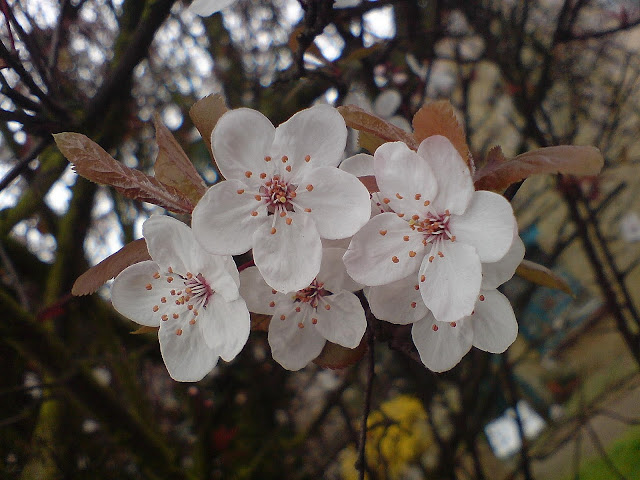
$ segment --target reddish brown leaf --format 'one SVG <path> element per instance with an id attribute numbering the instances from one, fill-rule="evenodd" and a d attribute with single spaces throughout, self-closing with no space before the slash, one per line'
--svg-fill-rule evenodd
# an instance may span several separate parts
<path id="1" fill-rule="evenodd" d="M 387 122 L 384 120 L 354 105 L 347 105 L 338 107 L 339 112 L 341 113 L 347 125 L 361 132 L 365 132 L 372 135 L 381 141 L 380 143 L 397 141 L 401 141 L 405 143 L 411 148 L 415 150 L 418 145 L 412 136 L 400 128 Z M 371 153 L 375 153 L 365 146 Z M 370 147 L 374 150 L 376 148 Z"/>
<path id="2" fill-rule="evenodd" d="M 115 277 L 128 266 L 142 261 L 151 259 L 148 252 L 144 238 L 140 238 L 124 246 L 117 252 L 111 255 L 98 264 L 92 267 L 80 276 L 75 282 L 72 288 L 72 294 L 76 296 L 86 295 L 93 293 L 108 280 Z"/>
<path id="3" fill-rule="evenodd" d="M 131 332 L 129 334 L 136 335 L 148 333 L 156 333 L 159 329 L 159 327 L 143 326 L 141 326 L 141 327 Z"/>
<path id="4" fill-rule="evenodd" d="M 497 145 L 492 147 L 484 157 L 484 158 L 480 157 L 476 158 L 474 157 L 476 167 L 479 169 L 485 168 L 483 167 L 490 164 L 500 163 L 506 161 L 506 158 L 503 153 L 501 146 Z"/>
<path id="5" fill-rule="evenodd" d="M 366 176 L 358 177 L 359 180 L 366 186 L 370 193 L 374 193 L 379 192 L 379 189 L 375 176 L 371 175 L 370 176 Z"/>
<path id="6" fill-rule="evenodd" d="M 365 340 L 366 336 L 365 336 L 357 347 L 352 350 L 327 341 L 320 355 L 312 361 L 321 367 L 333 369 L 341 369 L 354 364 L 360 360 L 364 355 L 367 349 L 367 345 Z"/>
<path id="7" fill-rule="evenodd" d="M 211 135 L 216 124 L 220 117 L 228 111 L 223 97 L 219 94 L 212 94 L 197 101 L 190 109 L 189 114 L 192 121 L 200 133 L 207 147 L 212 158 L 215 162 L 211 147 Z"/>
<path id="8" fill-rule="evenodd" d="M 175 188 L 185 195 L 195 205 L 205 192 L 207 187 L 184 151 L 168 128 L 163 123 L 157 115 L 153 117 L 156 131 L 156 139 L 158 146 L 158 155 L 154 167 L 155 173 L 155 177 L 166 186 Z"/>
<path id="9" fill-rule="evenodd" d="M 569 294 L 573 295 L 571 288 L 564 278 L 563 278 L 544 266 L 528 260 L 523 260 L 516 270 L 517 275 L 533 283 L 546 287 L 557 289 Z"/>
<path id="10" fill-rule="evenodd" d="M 112 158 L 108 153 L 97 144 L 82 134 L 70 132 L 65 132 L 53 135 L 58 147 L 63 154 L 73 165 L 78 174 L 96 183 L 110 185 L 114 187 L 124 195 L 134 199 L 155 204 L 174 212 L 188 214 L 193 210 L 194 204 L 174 187 L 164 185 L 158 180 L 139 171 L 128 167 Z"/>
<path id="11" fill-rule="evenodd" d="M 259 314 L 251 312 L 250 314 L 251 324 L 251 330 L 263 331 L 267 332 L 272 317 L 271 315 Z"/>
<path id="12" fill-rule="evenodd" d="M 446 137 L 451 142 L 468 165 L 470 165 L 470 154 L 464 130 L 458 122 L 452 105 L 446 100 L 440 100 L 424 104 L 413 118 L 414 137 L 418 144 L 428 137 L 435 135 L 441 135 Z"/>
<path id="13" fill-rule="evenodd" d="M 535 174 L 552 174 L 559 173 L 577 175 L 597 175 L 600 171 L 604 164 L 604 158 L 596 147 L 562 145 L 537 149 L 517 156 L 511 159 L 507 159 L 499 152 L 495 152 L 495 148 L 489 152 L 494 152 L 482 168 L 477 171 L 474 177 L 475 186 L 477 190 L 491 190 L 501 192 L 512 184 Z"/>

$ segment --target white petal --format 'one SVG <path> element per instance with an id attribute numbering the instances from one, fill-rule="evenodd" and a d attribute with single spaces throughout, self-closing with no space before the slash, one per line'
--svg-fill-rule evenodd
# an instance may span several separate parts
<path id="1" fill-rule="evenodd" d="M 186 382 L 191 381 L 199 381 L 213 369 L 217 362 L 219 357 L 216 352 L 208 346 L 199 328 L 195 325 L 189 325 L 185 320 L 183 315 L 176 321 L 172 317 L 167 321 L 161 323 L 158 335 L 162 357 L 170 375 L 174 380 Z"/>
<path id="2" fill-rule="evenodd" d="M 471 201 L 466 211 L 461 215 L 452 215 L 449 222 L 449 228 L 452 234 L 456 236 L 456 241 L 471 245 L 475 247 L 482 262 L 488 263 L 500 260 L 507 252 L 513 242 L 513 235 L 515 219 L 511 205 L 503 196 L 487 191 L 476 191 L 471 198 Z"/>
<path id="3" fill-rule="evenodd" d="M 424 246 L 422 242 L 422 235 L 412 230 L 408 223 L 393 213 L 383 213 L 373 218 L 358 232 L 354 236 L 344 257 L 344 261 L 347 271 L 352 278 L 363 285 L 383 285 L 405 277 L 417 271 L 424 254 Z M 409 252 L 416 252 L 415 256 L 411 257 Z M 404 241 L 404 237 L 408 237 L 408 241 Z"/>
<path id="4" fill-rule="evenodd" d="M 345 149 L 347 136 L 347 129 L 343 118 L 335 108 L 327 105 L 317 105 L 297 113 L 284 123 L 278 126 L 276 130 L 273 148 L 273 156 L 287 155 L 290 160 L 293 170 L 294 177 L 303 175 L 307 169 L 325 166 L 337 167 L 341 160 Z M 304 160 L 307 155 L 311 156 L 309 162 Z"/>
<path id="5" fill-rule="evenodd" d="M 337 293 L 343 290 L 353 292 L 361 289 L 363 286 L 356 282 L 348 275 L 343 260 L 346 249 L 342 248 L 323 248 L 323 252 L 320 270 L 317 276 L 318 280 L 324 283 L 324 288 L 334 293 Z"/>
<path id="6" fill-rule="evenodd" d="M 239 284 L 238 270 L 232 257 L 227 255 L 214 255 L 207 252 L 202 248 L 200 244 L 194 241 L 190 251 L 191 256 L 186 271 L 181 273 L 190 272 L 195 275 L 201 274 L 212 289 L 223 296 L 228 301 L 235 300 L 239 294 L 238 290 Z"/>
<path id="7" fill-rule="evenodd" d="M 257 267 L 250 267 L 240 272 L 240 294 L 245 301 L 250 312 L 269 315 L 273 315 L 275 311 L 276 306 L 282 306 L 281 303 L 285 302 L 292 307 L 292 301 L 287 301 L 288 297 L 286 295 L 276 292 L 269 286 L 265 282 Z"/>
<path id="8" fill-rule="evenodd" d="M 337 239 L 353 236 L 369 219 L 371 212 L 371 206 L 369 193 L 366 187 L 354 176 L 337 168 L 329 167 L 324 167 L 309 171 L 308 175 L 303 179 L 297 190 L 296 203 L 312 210 L 309 214 L 313 219 L 322 238 Z"/>
<path id="9" fill-rule="evenodd" d="M 396 212 L 405 214 L 409 217 L 416 214 L 423 217 L 432 210 L 429 206 L 437 195 L 439 187 L 436 183 L 436 176 L 425 159 L 418 155 L 402 142 L 390 142 L 382 145 L 376 150 L 374 157 L 374 169 L 381 197 L 386 197 L 392 209 Z M 424 202 L 428 202 L 426 207 Z"/>
<path id="10" fill-rule="evenodd" d="M 480 291 L 484 301 L 477 300 L 474 313 L 467 321 L 472 325 L 474 334 L 473 339 L 473 345 L 477 348 L 492 353 L 502 353 L 515 341 L 518 331 L 518 325 L 513 310 L 509 301 L 504 295 L 495 289 Z"/>
<path id="11" fill-rule="evenodd" d="M 217 352 L 224 361 L 231 361 L 242 350 L 248 339 L 250 327 L 249 312 L 244 300 L 240 298 L 229 303 L 219 295 L 215 294 L 209 300 L 208 305 L 200 315 L 197 321 L 200 325 L 201 331 L 208 346 Z"/>
<path id="12" fill-rule="evenodd" d="M 412 330 L 412 337 L 420 355 L 422 361 L 426 367 L 435 372 L 443 372 L 452 368 L 459 363 L 466 353 L 471 349 L 473 333 L 472 328 L 463 321 L 457 321 L 455 328 L 449 324 L 435 321 L 432 315 L 428 315 L 425 319 L 414 324 Z"/>
<path id="13" fill-rule="evenodd" d="M 219 258 L 217 262 L 210 264 L 205 268 L 200 271 L 212 290 L 216 293 L 224 298 L 228 302 L 238 299 L 239 295 L 238 283 L 228 272 L 224 267 L 224 263 L 223 259 L 232 257 L 218 256 Z"/>
<path id="14" fill-rule="evenodd" d="M 260 172 L 270 173 L 272 162 L 265 162 L 265 156 L 271 155 L 271 149 L 275 134 L 275 128 L 267 118 L 259 112 L 248 108 L 239 108 L 225 113 L 218 121 L 212 133 L 212 150 L 218 167 L 223 176 L 227 179 L 245 180 L 247 172 L 252 172 L 251 179 L 256 179 Z"/>
<path id="15" fill-rule="evenodd" d="M 524 257 L 525 249 L 524 244 L 516 232 L 512 245 L 507 253 L 502 259 L 497 262 L 482 264 L 482 271 L 483 275 L 482 284 L 482 289 L 491 289 L 496 288 L 511 279 Z"/>
<path id="16" fill-rule="evenodd" d="M 305 367 L 308 363 L 319 355 L 327 341 L 316 330 L 311 322 L 311 308 L 302 308 L 301 312 L 278 310 L 269 325 L 268 338 L 273 358 L 286 369 L 295 371 Z M 286 320 L 281 320 L 279 315 L 284 315 Z M 304 328 L 299 328 L 298 323 L 303 323 Z"/>
<path id="17" fill-rule="evenodd" d="M 312 219 L 307 215 L 289 211 L 289 217 L 292 221 L 289 226 L 283 218 L 278 218 L 275 227 L 276 231 L 272 234 L 272 229 L 270 221 L 265 223 L 257 229 L 254 235 L 254 245 L 253 254 L 255 263 L 266 282 L 273 288 L 284 293 L 297 291 L 307 287 L 319 273 L 322 253 L 322 247 L 319 234 Z"/>
<path id="18" fill-rule="evenodd" d="M 464 212 L 474 191 L 473 183 L 469 169 L 464 161 L 448 139 L 438 134 L 427 138 L 421 142 L 417 152 L 421 157 L 426 159 L 434 174 L 438 185 L 438 194 L 431 204 L 438 213 L 442 213 L 447 209 L 453 214 L 460 214 Z"/>
<path id="19" fill-rule="evenodd" d="M 189 10 L 198 15 L 203 16 L 208 16 L 221 10 L 225 8 L 238 0 L 194 0 L 189 7 Z"/>
<path id="20" fill-rule="evenodd" d="M 160 324 L 160 318 L 164 311 L 164 305 L 159 301 L 162 296 L 169 296 L 166 282 L 162 279 L 155 280 L 152 275 L 159 270 L 159 266 L 153 261 L 144 261 L 128 267 L 117 276 L 111 287 L 112 306 L 121 314 L 141 325 L 155 327 Z M 156 304 L 161 311 L 154 312 L 153 309 Z M 151 285 L 151 290 L 147 290 L 147 285 Z"/>
<path id="21" fill-rule="evenodd" d="M 385 119 L 392 116 L 397 111 L 401 104 L 402 100 L 401 94 L 396 89 L 390 89 L 384 91 L 378 95 L 374 102 L 373 109 L 374 113 L 378 116 Z"/>
<path id="22" fill-rule="evenodd" d="M 429 255 L 425 256 L 420 269 L 420 281 L 424 275 L 425 280 L 419 283 L 421 293 L 426 306 L 430 309 L 437 320 L 443 322 L 453 322 L 471 314 L 478 296 L 481 282 L 481 263 L 474 248 L 456 241 L 442 241 L 435 244 Z M 442 252 L 443 258 L 437 253 Z M 428 260 L 433 257 L 432 261 Z"/>
<path id="23" fill-rule="evenodd" d="M 401 325 L 413 323 L 425 317 L 428 312 L 419 290 L 415 288 L 419 285 L 417 275 L 413 274 L 405 278 L 386 285 L 371 287 L 368 290 L 367 297 L 371 311 L 378 319 Z"/>
<path id="24" fill-rule="evenodd" d="M 191 254 L 191 249 L 195 241 L 192 231 L 188 226 L 176 219 L 165 215 L 153 215 L 143 223 L 143 235 L 145 239 L 149 253 L 153 260 L 165 271 L 170 265 L 176 272 L 185 272 L 189 270 L 188 266 L 190 262 Z"/>
<path id="25" fill-rule="evenodd" d="M 219 255 L 236 255 L 244 253 L 252 248 L 253 234 L 259 226 L 267 221 L 267 211 L 261 202 L 256 201 L 252 194 L 245 191 L 241 194 L 236 193 L 247 188 L 243 183 L 235 180 L 225 180 L 211 187 L 199 201 L 192 213 L 192 227 L 195 238 L 207 252 Z M 258 212 L 257 216 L 252 216 L 251 212 Z"/>
<path id="26" fill-rule="evenodd" d="M 359 153 L 342 161 L 339 168 L 357 177 L 364 176 L 374 176 L 374 157 L 371 155 L 363 153 Z"/>
<path id="27" fill-rule="evenodd" d="M 315 327 L 320 334 L 329 341 L 348 348 L 354 348 L 358 346 L 365 332 L 367 325 L 364 311 L 359 299 L 351 292 L 342 291 L 340 294 L 324 297 L 318 306 L 317 311 L 315 312 L 317 320 Z M 328 311 L 325 306 L 331 306 Z"/>

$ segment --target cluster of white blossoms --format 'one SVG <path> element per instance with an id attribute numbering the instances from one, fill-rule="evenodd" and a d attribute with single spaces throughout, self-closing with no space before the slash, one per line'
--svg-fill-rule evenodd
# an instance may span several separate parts
<path id="1" fill-rule="evenodd" d="M 495 289 L 511 277 L 525 254 L 509 201 L 494 193 L 474 190 L 469 168 L 446 137 L 434 136 L 423 140 L 416 153 L 400 142 L 382 144 L 373 156 L 361 155 L 342 161 L 348 132 L 342 116 L 332 106 L 318 105 L 298 113 L 276 128 L 259 112 L 243 108 L 227 112 L 218 120 L 211 139 L 213 153 L 224 180 L 210 187 L 193 211 L 191 228 L 167 216 L 152 216 L 142 228 L 152 260 L 132 265 L 119 274 L 111 288 L 114 308 L 139 324 L 158 328 L 162 356 L 174 380 L 198 381 L 212 369 L 219 357 L 230 362 L 247 342 L 250 326 L 249 311 L 272 316 L 267 337 L 275 360 L 289 370 L 299 370 L 319 355 L 327 341 L 349 348 L 358 347 L 367 327 L 365 310 L 354 292 L 363 288 L 373 314 L 379 319 L 398 324 L 413 324 L 412 336 L 424 365 L 435 371 L 445 371 L 458 363 L 472 345 L 490 352 L 503 352 L 515 339 L 518 324 L 508 300 Z M 232 257 L 252 250 L 255 265 L 239 272 Z M 356 176 L 375 175 L 380 192 L 372 195 Z M 350 242 L 347 250 L 330 246 L 329 239 Z"/>

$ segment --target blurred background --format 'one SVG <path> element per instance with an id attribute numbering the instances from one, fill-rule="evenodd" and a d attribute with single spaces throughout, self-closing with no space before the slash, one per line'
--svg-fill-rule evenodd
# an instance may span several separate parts
<path id="1" fill-rule="evenodd" d="M 438 0 L 238 1 L 220 14 L 200 19 L 187 10 L 188 2 L 171 0 L 0 0 L 0 456 L 0 477 L 11 479 L 355 479 L 363 408 L 370 406 L 364 464 L 367 479 L 640 479 L 640 251 L 640 3 L 636 0 Z M 222 363 L 197 385 L 172 382 L 162 362 L 155 333 L 131 335 L 137 327 L 110 308 L 108 286 L 91 296 L 74 297 L 69 293 L 76 277 L 141 234 L 142 222 L 160 207 L 134 201 L 76 176 L 53 144 L 52 133 L 72 130 L 87 135 L 125 164 L 150 173 L 156 155 L 152 117 L 158 113 L 210 185 L 218 179 L 206 148 L 187 114 L 193 102 L 213 92 L 223 94 L 230 109 L 245 106 L 260 110 L 276 124 L 314 103 L 356 104 L 409 130 L 412 116 L 425 101 L 447 98 L 454 105 L 477 164 L 495 144 L 510 156 L 538 147 L 563 144 L 596 145 L 606 158 L 602 175 L 592 178 L 533 177 L 509 191 L 529 259 L 545 265 L 567 281 L 575 295 L 534 285 L 516 277 L 503 287 L 514 306 L 521 330 L 517 342 L 502 356 L 473 350 L 453 370 L 439 376 L 425 369 L 409 346 L 391 341 L 382 323 L 372 324 L 373 346 L 360 362 L 337 371 L 312 365 L 298 372 L 287 372 L 271 359 L 265 332 L 254 331 L 242 353 L 230 364 Z M 348 153 L 359 151 L 355 133 Z"/>

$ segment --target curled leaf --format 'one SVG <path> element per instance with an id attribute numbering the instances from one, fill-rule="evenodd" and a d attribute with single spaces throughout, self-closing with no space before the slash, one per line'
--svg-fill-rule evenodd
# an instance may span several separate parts
<path id="1" fill-rule="evenodd" d="M 505 158 L 501 151 L 495 151 L 495 147 L 490 152 L 494 152 L 483 167 L 477 170 L 474 176 L 474 182 L 477 190 L 491 190 L 501 192 L 512 184 L 535 174 L 553 174 L 557 173 L 577 175 L 598 175 L 604 164 L 604 158 L 596 147 L 583 146 L 561 145 L 536 149 L 522 154 L 510 159 Z"/>
<path id="2" fill-rule="evenodd" d="M 73 165 L 76 173 L 93 182 L 112 186 L 125 196 L 157 205 L 177 213 L 190 214 L 194 207 L 193 203 L 174 187 L 166 186 L 154 177 L 145 174 L 138 170 L 130 168 L 117 161 L 107 153 L 104 149 L 84 135 L 71 132 L 66 132 L 53 135 L 57 146 L 63 154 Z"/>
<path id="3" fill-rule="evenodd" d="M 574 295 L 567 281 L 546 267 L 528 260 L 523 260 L 516 270 L 517 275 L 531 282 L 541 286 L 557 289 L 562 291 L 570 295 Z"/>
<path id="4" fill-rule="evenodd" d="M 154 167 L 155 173 L 155 177 L 166 186 L 175 188 L 185 195 L 195 205 L 205 192 L 207 187 L 184 151 L 168 128 L 162 122 L 157 115 L 153 117 L 156 131 L 156 140 L 158 147 L 158 153 Z"/>
<path id="5" fill-rule="evenodd" d="M 199 100 L 193 105 L 189 111 L 189 115 L 192 121 L 201 135 L 207 147 L 212 158 L 214 159 L 211 146 L 211 134 L 220 117 L 228 111 L 223 96 L 219 94 L 212 94 Z"/>
<path id="6" fill-rule="evenodd" d="M 76 280 L 72 288 L 72 294 L 76 296 L 80 296 L 93 293 L 106 282 L 115 277 L 128 266 L 142 261 L 151 259 L 148 252 L 145 240 L 141 238 L 130 243 L 124 246 L 119 250 L 85 272 Z"/>
<path id="7" fill-rule="evenodd" d="M 447 100 L 439 100 L 424 104 L 413 118 L 414 137 L 418 144 L 428 137 L 435 135 L 441 135 L 449 139 L 465 162 L 470 166 L 470 154 L 464 130 L 457 120 L 453 107 Z"/>
<path id="8" fill-rule="evenodd" d="M 354 105 L 338 106 L 338 111 L 340 112 L 348 126 L 362 132 L 367 133 L 380 140 L 380 144 L 386 142 L 401 141 L 407 144 L 411 148 L 415 150 L 418 145 L 412 135 L 411 135 L 400 128 Z M 367 146 L 362 146 L 372 152 Z"/>
<path id="9" fill-rule="evenodd" d="M 367 345 L 365 340 L 366 335 L 355 349 L 350 349 L 327 341 L 321 353 L 313 362 L 320 366 L 320 367 L 332 369 L 341 369 L 354 364 L 360 360 L 364 355 L 367 349 Z"/>

